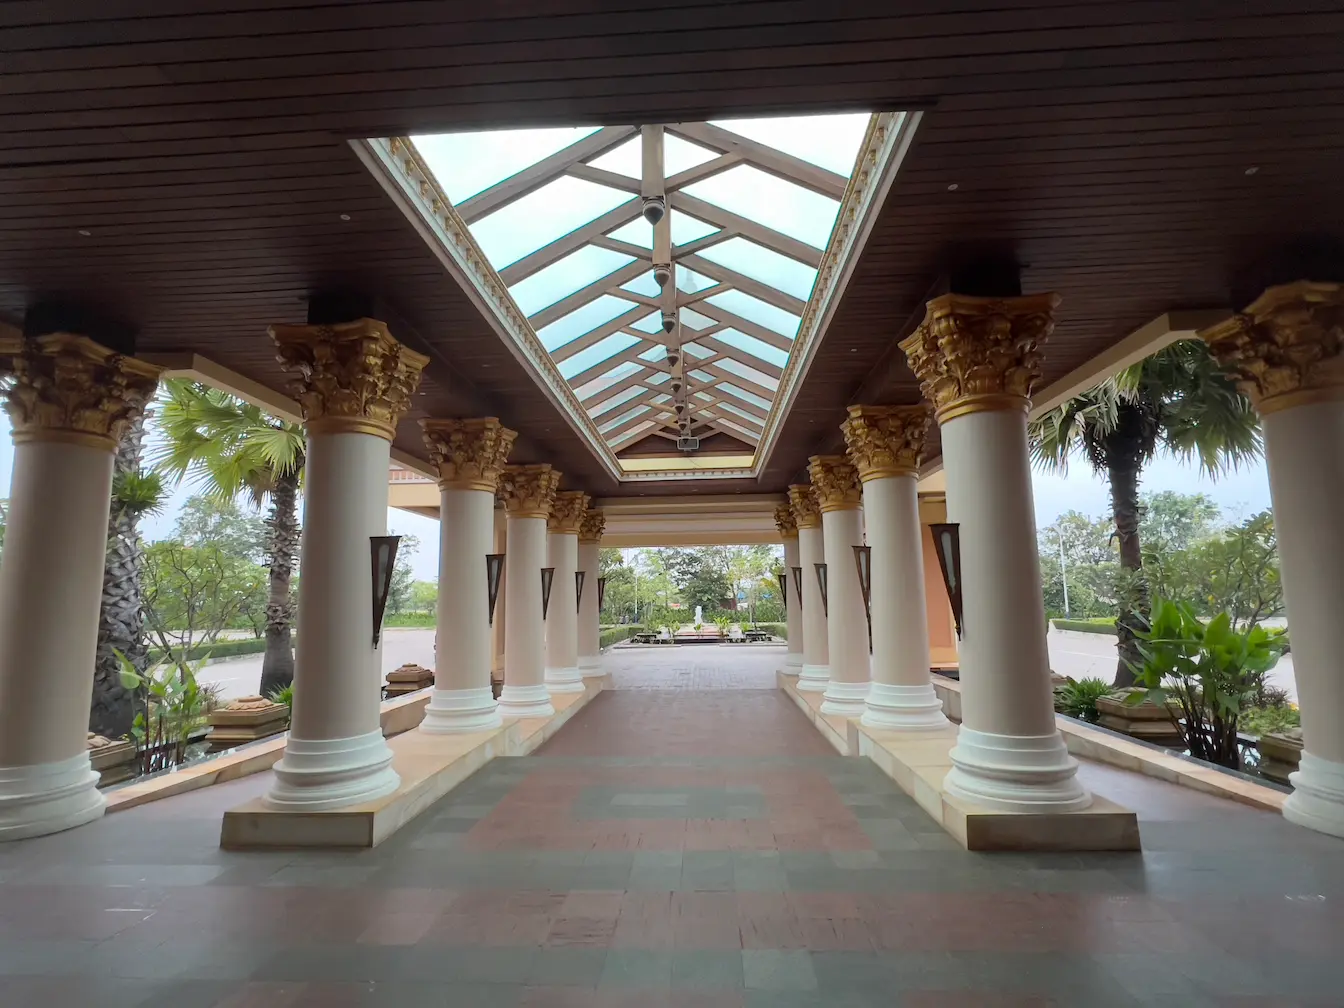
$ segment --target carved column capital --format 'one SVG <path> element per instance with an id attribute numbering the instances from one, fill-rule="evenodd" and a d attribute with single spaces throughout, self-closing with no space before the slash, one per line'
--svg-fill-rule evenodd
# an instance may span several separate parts
<path id="1" fill-rule="evenodd" d="M 925 318 L 913 334 L 900 343 L 927 399 L 933 403 L 938 424 L 971 412 L 1014 409 L 1027 410 L 1035 381 L 1041 376 L 1039 346 L 1053 330 L 1054 311 L 1061 299 L 1055 293 L 1008 298 L 992 298 L 948 293 L 927 302 Z"/>
<path id="2" fill-rule="evenodd" d="M 580 543 L 599 543 L 604 533 L 606 521 L 605 513 L 599 509 L 589 508 L 585 513 L 580 527 L 579 538 Z"/>
<path id="3" fill-rule="evenodd" d="M 1234 378 L 1262 414 L 1306 404 L 1344 399 L 1344 284 L 1303 281 L 1269 288 L 1245 310 L 1199 333 L 1215 357 Z"/>
<path id="4" fill-rule="evenodd" d="M 819 528 L 821 524 L 820 504 L 815 487 L 810 484 L 793 484 L 788 487 L 789 503 L 798 529 Z"/>
<path id="5" fill-rule="evenodd" d="M 842 428 L 849 456 L 857 468 L 860 480 L 865 481 L 887 477 L 917 474 L 932 416 L 927 404 L 910 406 L 850 406 Z"/>
<path id="6" fill-rule="evenodd" d="M 820 511 L 825 513 L 830 511 L 858 509 L 862 503 L 862 490 L 856 466 L 844 455 L 819 455 L 809 458 L 809 472 L 818 499 Z"/>
<path id="7" fill-rule="evenodd" d="M 548 519 L 555 494 L 562 475 L 548 464 L 506 465 L 499 476 L 497 494 L 509 516 L 517 518 L 535 518 Z"/>
<path id="8" fill-rule="evenodd" d="M 426 446 L 439 474 L 439 487 L 480 490 L 493 494 L 510 450 L 517 436 L 516 432 L 502 426 L 496 417 L 467 419 L 428 419 L 420 421 Z"/>
<path id="9" fill-rule="evenodd" d="M 33 339 L 13 338 L 0 341 L 0 371 L 9 376 L 5 407 L 11 419 L 14 442 L 51 441 L 79 444 L 115 453 L 126 427 L 141 413 L 156 389 L 161 368 L 131 357 L 121 355 L 84 336 L 66 333 L 53 333 Z"/>
<path id="10" fill-rule="evenodd" d="M 410 408 L 410 400 L 429 358 L 399 344 L 382 321 L 359 319 L 351 322 L 328 325 L 272 325 L 268 331 L 278 347 L 278 360 L 284 368 L 299 373 L 292 386 L 309 433 L 366 433 L 391 441 L 401 416 Z"/>
<path id="11" fill-rule="evenodd" d="M 589 495 L 581 491 L 563 491 L 555 493 L 548 518 L 548 530 L 552 532 L 576 534 L 580 532 L 590 499 Z"/>
<path id="12" fill-rule="evenodd" d="M 798 538 L 798 523 L 790 503 L 786 502 L 774 506 L 774 521 L 781 535 L 785 539 Z"/>

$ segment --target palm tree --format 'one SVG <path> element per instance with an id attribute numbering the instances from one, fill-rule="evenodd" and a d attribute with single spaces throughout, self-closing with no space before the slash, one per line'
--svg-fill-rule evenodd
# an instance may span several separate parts
<path id="1" fill-rule="evenodd" d="M 134 717 L 134 696 L 121 685 L 121 664 L 117 652 L 125 656 L 139 674 L 144 672 L 149 660 L 144 628 L 145 619 L 141 582 L 143 555 L 138 526 L 140 518 L 161 511 L 168 497 L 160 475 L 140 470 L 144 435 L 143 413 L 127 430 L 119 446 L 115 462 L 93 688 L 90 713 L 90 731 L 115 739 L 129 734 Z"/>
<path id="2" fill-rule="evenodd" d="M 1123 578 L 1118 587 L 1118 661 L 1115 686 L 1133 685 L 1130 662 L 1139 663 L 1134 632 L 1143 629 L 1149 594 L 1141 574 L 1139 482 L 1142 469 L 1162 448 L 1188 460 L 1197 459 L 1201 469 L 1212 477 L 1262 456 L 1263 449 L 1258 417 L 1251 404 L 1216 363 L 1201 340 L 1184 340 L 1173 344 L 1034 420 L 1030 426 L 1033 459 L 1039 467 L 1063 472 L 1072 453 L 1081 452 L 1095 472 L 1108 478 Z"/>
<path id="3" fill-rule="evenodd" d="M 266 615 L 266 646 L 261 679 L 261 693 L 267 697 L 293 683 L 291 578 L 297 559 L 299 539 L 297 504 L 305 458 L 305 437 L 301 426 L 269 416 L 258 407 L 216 389 L 180 378 L 164 382 L 166 397 L 157 422 L 166 442 L 153 458 L 158 469 L 178 480 L 190 475 L 203 481 L 211 494 L 230 501 L 245 492 L 258 507 L 269 503 L 266 550 L 269 579 Z"/>

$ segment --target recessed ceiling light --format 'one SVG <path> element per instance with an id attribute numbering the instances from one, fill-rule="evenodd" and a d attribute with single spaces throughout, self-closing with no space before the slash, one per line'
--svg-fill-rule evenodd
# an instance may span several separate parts
<path id="1" fill-rule="evenodd" d="M 849 348 L 849 352 L 853 353 L 857 352 L 857 348 L 853 347 L 850 347 L 852 348 Z"/>
<path id="2" fill-rule="evenodd" d="M 426 391 L 419 391 L 417 394 L 421 396 L 424 396 L 428 394 Z"/>
<path id="3" fill-rule="evenodd" d="M 351 217 L 349 214 L 344 213 L 340 214 L 340 219 L 343 221 L 350 221 Z"/>
<path id="4" fill-rule="evenodd" d="M 956 191 L 959 187 L 957 183 L 952 183 L 947 186 L 948 191 Z"/>
<path id="5" fill-rule="evenodd" d="M 91 236 L 91 231 L 83 229 L 78 230 L 78 234 L 86 237 Z"/>
<path id="6" fill-rule="evenodd" d="M 1243 173 L 1248 176 L 1255 175 L 1259 170 L 1258 166 L 1251 166 L 1244 170 L 1246 171 Z"/>

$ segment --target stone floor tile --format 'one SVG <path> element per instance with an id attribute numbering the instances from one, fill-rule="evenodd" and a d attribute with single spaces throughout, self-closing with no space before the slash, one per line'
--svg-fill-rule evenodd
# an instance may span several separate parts
<path id="1" fill-rule="evenodd" d="M 819 988 L 809 952 L 803 950 L 787 951 L 772 949 L 744 949 L 741 954 L 743 963 L 744 984 L 748 989 L 779 991 L 814 991 Z"/>

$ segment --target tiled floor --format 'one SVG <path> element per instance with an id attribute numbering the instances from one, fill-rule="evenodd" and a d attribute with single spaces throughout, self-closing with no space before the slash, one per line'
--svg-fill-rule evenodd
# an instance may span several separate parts
<path id="1" fill-rule="evenodd" d="M 963 852 L 869 762 L 836 756 L 783 695 L 760 691 L 606 692 L 532 757 L 496 760 L 380 849 L 357 853 L 227 853 L 216 849 L 220 810 L 263 790 L 263 776 L 134 809 L 62 835 L 0 847 L 0 1006 L 261 1007 L 397 1006 L 812 1008 L 876 1006 L 1268 1006 L 1344 1004 L 1344 843 L 1290 826 L 1277 817 L 1116 771 L 1086 767 L 1089 783 L 1142 810 L 1145 851 L 1134 855 L 986 855 Z"/>

